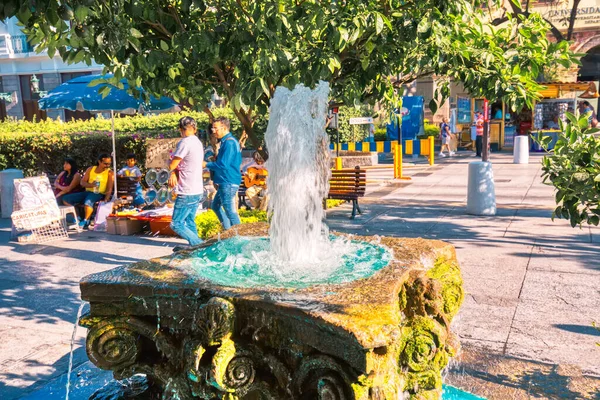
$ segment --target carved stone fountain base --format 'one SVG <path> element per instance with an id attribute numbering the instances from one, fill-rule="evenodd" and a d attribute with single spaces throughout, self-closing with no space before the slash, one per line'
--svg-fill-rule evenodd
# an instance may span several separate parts
<path id="1" fill-rule="evenodd" d="M 194 279 L 185 270 L 169 264 L 170 258 L 158 258 L 87 276 L 81 282 L 82 298 L 90 303 L 90 313 L 82 318 L 80 324 L 88 328 L 86 348 L 90 360 L 100 368 L 114 371 L 115 378 L 120 379 L 140 373 L 147 375 L 155 391 L 164 399 L 357 399 L 398 399 L 405 392 L 417 398 L 439 398 L 441 394 L 441 372 L 459 346 L 450 330 L 450 324 L 463 299 L 462 281 L 453 246 L 440 241 L 365 237 L 352 238 L 381 244 L 393 252 L 393 261 L 370 277 L 339 285 L 318 285 L 303 289 L 261 288 L 247 289 L 220 286 Z M 253 224 L 239 228 L 238 234 L 246 236 L 267 236 L 267 224 Z M 232 236 L 234 232 L 227 232 L 222 239 Z"/>

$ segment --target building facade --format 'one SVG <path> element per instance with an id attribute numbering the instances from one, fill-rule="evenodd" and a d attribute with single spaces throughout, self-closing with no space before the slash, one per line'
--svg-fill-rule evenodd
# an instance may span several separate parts
<path id="1" fill-rule="evenodd" d="M 50 91 L 62 83 L 79 76 L 101 72 L 103 67 L 94 63 L 90 66 L 84 63 L 70 64 L 63 62 L 58 54 L 51 59 L 45 51 L 37 54 L 27 40 L 17 23 L 16 18 L 12 18 L 0 23 L 0 120 L 10 117 L 32 121 L 50 118 L 59 118 L 64 121 L 74 118 L 89 118 L 89 113 L 73 112 L 66 110 L 55 110 L 43 111 L 38 108 L 40 93 L 36 91 L 32 81 L 39 80 L 38 91 Z"/>
<path id="2" fill-rule="evenodd" d="M 595 82 L 597 87 L 600 80 L 600 0 L 581 0 L 578 5 L 576 17 L 571 36 L 571 50 L 584 55 L 581 60 L 582 65 L 562 72 L 557 80 L 561 82 Z M 424 96 L 425 110 L 425 116 L 432 122 L 439 123 L 444 116 L 449 117 L 451 109 L 455 107 L 459 99 L 470 97 L 469 93 L 459 83 L 451 85 L 450 100 L 440 107 L 434 116 L 427 106 L 429 102 L 433 97 L 437 84 L 434 78 L 418 79 L 416 84 L 407 88 L 406 94 Z M 531 11 L 537 12 L 567 37 L 569 26 L 568 20 L 573 6 L 573 0 L 542 0 L 542 1 L 529 1 Z M 501 17 L 506 11 L 502 9 L 492 12 L 492 18 Z M 598 103 L 597 99 L 587 99 L 597 109 Z M 506 10 L 510 7 L 507 3 L 513 0 L 506 0 Z"/>

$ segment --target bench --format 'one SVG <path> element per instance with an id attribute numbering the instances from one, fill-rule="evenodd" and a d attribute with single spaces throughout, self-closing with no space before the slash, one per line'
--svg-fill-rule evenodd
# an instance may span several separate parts
<path id="1" fill-rule="evenodd" d="M 332 199 L 352 201 L 353 207 L 350 219 L 354 219 L 357 212 L 362 215 L 362 211 L 359 206 L 358 201 L 358 197 L 364 197 L 366 188 L 366 170 L 362 169 L 358 166 L 353 169 L 332 170 L 332 174 L 330 180 L 330 186 L 327 199 Z"/>
<path id="2" fill-rule="evenodd" d="M 239 187 L 238 192 L 238 209 L 242 208 L 242 206 L 246 208 L 246 209 L 250 209 L 246 201 L 246 191 L 247 189 L 244 182 L 243 177 Z"/>

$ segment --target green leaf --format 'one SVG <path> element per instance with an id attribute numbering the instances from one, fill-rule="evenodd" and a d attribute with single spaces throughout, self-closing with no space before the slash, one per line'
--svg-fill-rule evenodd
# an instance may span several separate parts
<path id="1" fill-rule="evenodd" d="M 436 99 L 431 99 L 429 103 L 429 107 L 433 115 L 434 114 L 438 111 L 437 110 L 438 106 L 436 101 L 434 100 Z"/>
<path id="2" fill-rule="evenodd" d="M 131 28 L 130 31 L 130 33 L 133 37 L 138 38 L 138 39 L 143 37 L 143 34 L 138 30 L 134 28 Z"/>
<path id="3" fill-rule="evenodd" d="M 600 182 L 600 172 L 599 174 L 595 176 L 594 181 L 595 182 Z"/>
<path id="4" fill-rule="evenodd" d="M 263 78 L 259 78 L 259 81 L 264 93 L 268 96 L 270 96 L 270 91 L 268 86 L 266 82 Z"/>
<path id="5" fill-rule="evenodd" d="M 376 19 L 375 24 L 376 34 L 379 35 L 382 31 L 384 27 L 384 22 L 383 18 L 381 14 L 377 13 L 376 15 Z"/>
<path id="6" fill-rule="evenodd" d="M 161 40 L 160 42 L 160 46 L 163 51 L 167 51 L 169 50 L 169 46 L 165 41 Z"/>
<path id="7" fill-rule="evenodd" d="M 74 14 L 77 21 L 82 22 L 83 22 L 88 15 L 89 12 L 89 8 L 84 6 L 78 5 L 75 9 L 75 10 Z"/>

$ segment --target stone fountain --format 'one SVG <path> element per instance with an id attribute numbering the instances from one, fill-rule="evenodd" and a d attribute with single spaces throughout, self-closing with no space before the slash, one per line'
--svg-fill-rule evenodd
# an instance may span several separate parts
<path id="1" fill-rule="evenodd" d="M 462 281 L 453 246 L 440 241 L 352 236 L 339 234 L 331 235 L 320 226 L 320 208 L 312 205 L 300 207 L 299 214 L 274 212 L 270 227 L 264 223 L 245 225 L 175 256 L 154 259 L 87 276 L 81 282 L 82 298 L 90 303 L 90 310 L 79 323 L 88 328 L 86 348 L 90 360 L 101 369 L 112 370 L 117 380 L 143 373 L 147 376 L 153 396 L 164 399 L 259 399 L 388 400 L 404 398 L 435 399 L 441 396 L 442 370 L 458 349 L 458 341 L 449 329 L 463 299 Z M 308 108 L 302 112 L 300 105 L 289 107 L 297 90 L 274 97 L 267 139 L 272 156 L 277 144 L 269 141 L 286 121 L 286 113 L 303 112 L 316 121 L 313 127 L 304 124 L 303 130 L 319 132 L 323 130 L 328 88 L 322 83 L 315 91 L 315 99 L 303 102 Z M 274 158 L 269 168 L 278 171 L 269 182 L 275 206 L 281 208 L 288 191 L 280 182 L 289 180 L 290 176 L 282 176 L 278 164 L 290 162 L 302 171 L 302 160 L 287 160 L 288 155 Z M 317 190 L 304 195 L 320 203 L 323 179 L 318 170 L 326 171 L 327 159 L 317 162 L 317 175 L 307 177 Z M 314 154 L 327 147 L 326 141 L 310 140 Z M 305 242 L 317 248 L 326 248 L 327 255 L 312 255 Z M 347 257 L 328 257 L 337 250 L 353 252 Z M 272 238 L 293 231 L 293 239 Z M 302 228 L 296 225 L 302 219 L 309 222 Z M 240 254 L 230 255 L 232 247 L 237 247 Z M 262 245 L 273 248 L 258 251 Z"/>

